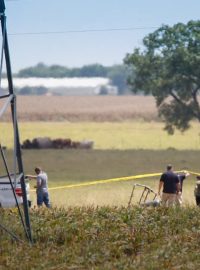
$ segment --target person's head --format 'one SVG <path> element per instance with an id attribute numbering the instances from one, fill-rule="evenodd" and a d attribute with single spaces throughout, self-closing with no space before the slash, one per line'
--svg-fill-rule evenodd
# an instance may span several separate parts
<path id="1" fill-rule="evenodd" d="M 171 171 L 173 168 L 171 164 L 168 164 L 167 167 L 167 171 Z"/>
<path id="2" fill-rule="evenodd" d="M 41 174 L 39 173 L 43 170 L 39 167 L 36 167 L 35 169 L 35 173 L 37 174 Z"/>
<path id="3" fill-rule="evenodd" d="M 200 175 L 199 175 L 195 178 L 198 180 L 200 180 Z"/>

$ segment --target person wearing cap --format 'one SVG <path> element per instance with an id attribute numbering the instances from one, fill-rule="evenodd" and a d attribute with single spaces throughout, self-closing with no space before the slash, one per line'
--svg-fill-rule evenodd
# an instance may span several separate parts
<path id="1" fill-rule="evenodd" d="M 194 193 L 197 207 L 198 206 L 200 206 L 200 175 L 199 175 L 195 178 L 197 179 L 195 188 Z"/>
<path id="2" fill-rule="evenodd" d="M 48 189 L 48 178 L 47 174 L 43 171 L 42 170 L 40 167 L 36 167 L 35 170 L 36 175 L 26 175 L 26 178 L 32 179 L 36 179 L 36 185 L 37 203 L 38 207 L 42 206 L 44 202 L 44 204 L 49 208 L 50 207 L 50 203 Z"/>
<path id="3" fill-rule="evenodd" d="M 182 194 L 183 188 L 183 181 L 190 175 L 187 171 L 183 171 L 183 172 L 177 174 L 179 179 L 180 187 L 179 191 L 177 191 L 176 201 L 177 205 L 181 206 L 183 202 Z"/>
<path id="4" fill-rule="evenodd" d="M 173 168 L 171 164 L 169 164 L 168 166 L 167 164 L 166 172 L 163 173 L 160 178 L 158 190 L 158 195 L 160 195 L 161 197 L 162 205 L 165 206 L 171 206 L 175 205 L 176 201 L 177 192 L 179 192 L 180 188 L 180 182 L 178 177 L 176 173 L 173 172 Z M 162 190 L 162 196 L 161 194 L 161 188 Z"/>

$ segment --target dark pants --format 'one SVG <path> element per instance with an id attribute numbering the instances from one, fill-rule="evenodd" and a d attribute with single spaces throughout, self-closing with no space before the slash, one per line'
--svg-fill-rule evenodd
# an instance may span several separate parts
<path id="1" fill-rule="evenodd" d="M 196 196 L 195 199 L 196 197 L 196 203 L 199 207 L 200 205 L 200 196 Z"/>

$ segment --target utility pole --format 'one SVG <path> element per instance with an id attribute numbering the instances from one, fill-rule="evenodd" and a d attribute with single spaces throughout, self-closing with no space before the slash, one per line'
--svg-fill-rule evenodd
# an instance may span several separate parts
<path id="1" fill-rule="evenodd" d="M 1 53 L 0 72 L 0 85 L 1 85 L 2 71 L 3 61 L 3 57 L 5 57 L 6 71 L 7 78 L 8 82 L 8 94 L 0 95 L 0 99 L 5 99 L 4 109 L 1 113 L 0 117 L 10 105 L 12 119 L 14 139 L 14 159 L 15 167 L 18 167 L 18 172 L 17 172 L 20 176 L 21 190 L 22 188 L 23 205 L 24 217 L 22 217 L 25 221 L 25 223 L 22 219 L 22 224 L 24 225 L 24 229 L 27 237 L 30 242 L 32 242 L 31 226 L 30 223 L 28 203 L 26 189 L 25 179 L 21 154 L 21 150 L 18 125 L 16 109 L 16 97 L 13 86 L 13 82 L 12 75 L 10 58 L 8 42 L 7 31 L 6 27 L 5 4 L 4 0 L 0 0 L 0 17 L 2 33 L 2 49 Z M 4 160 L 6 169 L 6 161 Z M 1 86 L 0 90 L 1 92 Z M 16 176 L 16 170 L 15 173 Z"/>

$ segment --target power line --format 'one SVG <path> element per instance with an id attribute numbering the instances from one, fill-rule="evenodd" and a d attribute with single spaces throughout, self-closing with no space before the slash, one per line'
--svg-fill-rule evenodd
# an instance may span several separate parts
<path id="1" fill-rule="evenodd" d="M 159 27 L 128 27 L 126 28 L 114 28 L 96 29 L 92 29 L 78 30 L 74 30 L 56 31 L 52 31 L 34 32 L 26 32 L 10 33 L 8 34 L 14 36 L 19 35 L 44 35 L 61 34 L 79 33 L 84 33 L 101 32 L 112 32 L 123 31 L 127 31 L 144 30 L 156 29 Z"/>

